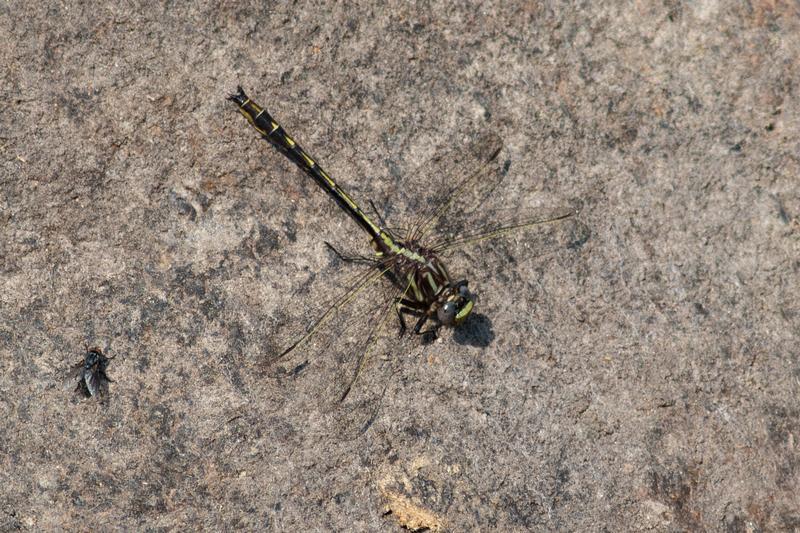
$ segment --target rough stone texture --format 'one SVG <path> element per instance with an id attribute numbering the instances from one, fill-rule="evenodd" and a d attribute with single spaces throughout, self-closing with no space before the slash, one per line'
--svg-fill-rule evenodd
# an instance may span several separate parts
<path id="1" fill-rule="evenodd" d="M 550 4 L 490 1 L 467 8 L 460 3 L 329 6 L 312 3 L 80 5 L 1 2 L 0 221 L 0 529 L 144 529 L 398 530 L 401 525 L 450 530 L 622 530 L 799 531 L 800 527 L 800 364 L 798 360 L 800 317 L 800 7 L 791 1 Z M 428 173 L 432 157 L 468 146 L 479 133 L 494 129 L 506 140 L 501 162 L 511 162 L 502 185 L 476 219 L 581 201 L 580 220 L 470 246 L 451 257 L 450 269 L 467 277 L 480 297 L 475 318 L 431 344 L 396 338 L 392 322 L 345 403 L 335 401 L 356 361 L 347 344 L 364 329 L 341 328 L 274 365 L 267 363 L 341 287 L 344 267 L 322 245 L 323 239 L 369 253 L 361 234 L 310 182 L 256 135 L 224 98 L 239 82 L 360 200 L 372 199 L 400 227 L 464 171 Z M 80 360 L 86 345 L 99 345 L 109 354 L 110 400 L 80 399 L 62 385 L 69 368 Z"/>

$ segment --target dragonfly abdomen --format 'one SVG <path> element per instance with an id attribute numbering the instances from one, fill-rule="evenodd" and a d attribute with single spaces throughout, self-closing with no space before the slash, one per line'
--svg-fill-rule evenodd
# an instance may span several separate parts
<path id="1" fill-rule="evenodd" d="M 242 88 L 238 86 L 237 93 L 229 96 L 229 100 L 233 101 L 239 106 L 239 110 L 256 130 L 268 141 L 315 181 L 323 190 L 367 232 L 374 241 L 387 243 L 391 240 L 361 209 L 352 199 L 297 142 L 292 139 L 270 114 L 266 109 L 262 108 L 247 97 Z"/>

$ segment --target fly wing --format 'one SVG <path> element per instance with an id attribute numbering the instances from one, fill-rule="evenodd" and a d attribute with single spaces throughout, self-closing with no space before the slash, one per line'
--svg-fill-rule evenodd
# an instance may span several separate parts
<path id="1" fill-rule="evenodd" d="M 63 381 L 63 387 L 65 391 L 74 392 L 85 388 L 85 384 L 83 383 L 84 375 L 84 362 L 82 361 L 79 363 L 71 366 L 66 376 Z M 85 394 L 87 391 L 83 390 Z"/>
<path id="2" fill-rule="evenodd" d="M 97 364 L 84 372 L 84 376 L 86 388 L 91 396 L 97 396 L 101 391 L 104 377 Z"/>
<path id="3" fill-rule="evenodd" d="M 105 404 L 108 402 L 109 396 L 109 382 L 111 381 L 104 371 L 98 373 L 97 380 L 97 395 L 101 402 Z"/>

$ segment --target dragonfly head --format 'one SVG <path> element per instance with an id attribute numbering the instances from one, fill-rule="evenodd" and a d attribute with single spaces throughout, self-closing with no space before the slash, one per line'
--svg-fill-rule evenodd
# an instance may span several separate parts
<path id="1" fill-rule="evenodd" d="M 449 286 L 443 294 L 444 302 L 437 311 L 437 317 L 441 324 L 448 326 L 456 326 L 461 324 L 471 312 L 474 306 L 474 301 L 468 289 L 466 280 L 463 280 Z"/>

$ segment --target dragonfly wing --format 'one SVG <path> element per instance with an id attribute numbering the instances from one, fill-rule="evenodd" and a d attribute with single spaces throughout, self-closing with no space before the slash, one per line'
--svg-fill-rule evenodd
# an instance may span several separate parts
<path id="1" fill-rule="evenodd" d="M 302 344 L 306 342 L 328 322 L 353 301 L 360 293 L 381 280 L 385 271 L 391 268 L 391 266 L 379 268 L 369 268 L 360 273 L 354 280 L 346 285 L 347 289 L 335 298 L 333 302 L 328 305 L 322 307 L 326 309 L 315 318 L 313 322 L 307 327 L 305 332 L 280 353 L 272 357 L 269 362 L 272 363 L 276 362 L 289 354 Z"/>
<path id="2" fill-rule="evenodd" d="M 393 335 L 383 335 L 393 328 L 386 328 L 399 290 L 385 275 L 394 267 L 396 257 L 371 265 L 354 277 L 344 290 L 325 306 L 314 306 L 324 311 L 314 314 L 314 319 L 301 335 L 280 353 L 272 357 L 268 366 L 282 360 L 287 361 L 287 365 L 278 365 L 269 374 L 289 386 L 302 375 L 302 386 L 293 396 L 309 396 L 313 402 L 323 401 L 341 403 L 348 395 L 372 357 L 378 349 L 383 347 L 382 341 Z M 308 361 L 313 361 L 313 372 L 305 372 L 310 366 Z"/>
<path id="3" fill-rule="evenodd" d="M 419 240 L 435 228 L 441 221 L 450 217 L 452 212 L 458 212 L 465 203 L 470 205 L 477 202 L 469 197 L 475 195 L 476 184 L 482 190 L 493 189 L 502 176 L 495 172 L 489 172 L 489 169 L 496 160 L 503 146 L 502 140 L 493 130 L 479 134 L 467 149 L 460 148 L 433 159 L 428 165 L 417 172 L 424 173 L 424 178 L 433 182 L 432 193 L 428 198 L 427 205 L 419 209 L 420 215 L 410 229 L 408 236 L 409 240 Z M 493 178 L 487 181 L 487 175 Z"/>
<path id="4" fill-rule="evenodd" d="M 387 320 L 392 314 L 392 310 L 396 308 L 396 302 L 405 297 L 411 286 L 410 282 L 403 291 L 389 301 L 388 305 L 385 305 L 375 321 L 366 339 L 363 349 L 359 349 L 359 354 L 356 366 L 352 377 L 347 384 L 339 400 L 340 403 L 346 399 L 367 363 L 372 352 L 377 346 L 377 341 L 384 330 Z"/>
<path id="5" fill-rule="evenodd" d="M 500 221 L 495 221 L 477 229 L 452 238 L 443 239 L 432 245 L 432 249 L 438 253 L 450 251 L 483 241 L 501 237 L 518 231 L 522 231 L 565 220 L 576 216 L 578 212 L 575 207 L 560 207 L 554 209 L 542 210 L 533 215 L 507 218 Z"/>

